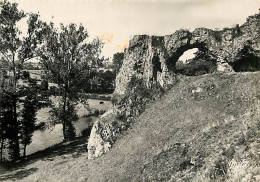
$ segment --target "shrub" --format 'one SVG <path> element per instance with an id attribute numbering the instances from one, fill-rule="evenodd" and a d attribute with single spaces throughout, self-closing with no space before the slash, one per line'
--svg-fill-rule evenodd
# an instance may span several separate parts
<path id="1" fill-rule="evenodd" d="M 119 106 L 123 106 L 123 110 L 118 115 L 116 119 L 122 121 L 126 122 L 130 122 L 133 118 L 141 114 L 145 109 L 145 107 L 148 103 L 153 101 L 160 97 L 161 97 L 164 92 L 164 89 L 159 85 L 155 84 L 150 88 L 146 87 L 143 83 L 142 79 L 133 76 L 129 84 L 126 92 L 125 95 L 117 97 L 115 95 L 113 99 L 112 99 L 114 103 L 118 104 Z"/>
<path id="2" fill-rule="evenodd" d="M 47 91 L 48 89 L 48 81 L 44 79 L 43 81 L 42 79 L 41 86 L 41 90 L 43 91 Z"/>
<path id="3" fill-rule="evenodd" d="M 117 95 L 113 95 L 113 97 L 111 99 L 112 104 L 114 105 L 118 103 L 118 100 Z"/>
<path id="4" fill-rule="evenodd" d="M 220 159 L 216 161 L 215 160 L 215 165 L 210 171 L 210 172 L 209 176 L 211 180 L 219 180 L 227 178 L 228 162 L 224 159 Z"/>
<path id="5" fill-rule="evenodd" d="M 105 113 L 107 111 L 103 110 L 99 110 L 99 115 L 101 115 Z"/>
<path id="6" fill-rule="evenodd" d="M 153 100 L 157 97 L 159 97 L 166 91 L 158 84 L 154 84 L 149 88 L 144 84 L 143 80 L 135 76 L 134 75 L 128 85 L 127 94 L 128 95 L 135 95 L 142 98 L 145 98 Z"/>
<path id="7" fill-rule="evenodd" d="M 94 113 L 92 114 L 97 117 L 97 115 L 98 117 L 100 113 L 98 109 L 95 109 Z"/>
<path id="8" fill-rule="evenodd" d="M 59 89 L 57 87 L 53 86 L 51 86 L 50 89 L 50 95 L 58 96 L 59 94 Z"/>
<path id="9" fill-rule="evenodd" d="M 22 78 L 25 79 L 29 79 L 30 75 L 31 74 L 27 71 L 23 71 L 22 74 Z"/>
<path id="10" fill-rule="evenodd" d="M 81 136 L 88 137 L 90 136 L 92 127 L 88 127 L 88 128 L 82 130 L 81 132 Z"/>
<path id="11" fill-rule="evenodd" d="M 123 121 L 127 121 L 127 117 L 125 113 L 121 113 L 117 115 L 116 118 L 118 120 Z"/>
<path id="12" fill-rule="evenodd" d="M 215 40 L 220 43 L 221 41 L 222 43 L 222 39 L 221 32 L 219 31 L 213 31 L 213 34 L 212 34 Z"/>

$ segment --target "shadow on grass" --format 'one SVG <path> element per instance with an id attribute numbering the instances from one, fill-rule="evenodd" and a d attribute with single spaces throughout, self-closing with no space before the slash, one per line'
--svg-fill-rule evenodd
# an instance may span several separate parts
<path id="1" fill-rule="evenodd" d="M 63 142 L 50 147 L 27 156 L 27 157 L 22 159 L 18 161 L 15 161 L 7 162 L 0 165 L 6 170 L 1 173 L 1 170 L 0 173 L 0 179 L 2 179 L 3 178 L 5 173 L 17 170 L 21 170 L 18 173 L 26 166 L 35 162 L 39 160 L 46 160 L 53 161 L 55 157 L 65 155 L 70 155 L 74 158 L 78 157 L 82 154 L 86 154 L 87 152 L 87 143 L 88 137 L 80 137 L 75 140 L 70 142 Z M 14 174 L 11 176 L 15 176 L 16 177 L 20 175 L 18 174 Z"/>
<path id="2" fill-rule="evenodd" d="M 21 170 L 17 172 L 14 174 L 12 174 L 0 176 L 0 181 L 12 180 L 21 179 L 22 179 L 37 171 L 39 169 L 37 168 L 32 168 L 25 170 Z"/>

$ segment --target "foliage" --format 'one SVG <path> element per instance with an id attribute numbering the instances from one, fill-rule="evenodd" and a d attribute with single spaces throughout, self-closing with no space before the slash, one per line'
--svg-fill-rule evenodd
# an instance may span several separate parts
<path id="1" fill-rule="evenodd" d="M 32 86 L 29 91 L 30 93 L 25 99 L 24 104 L 24 108 L 22 112 L 21 130 L 20 132 L 21 138 L 21 142 L 24 146 L 24 153 L 23 155 L 25 158 L 26 154 L 26 146 L 30 144 L 32 140 L 32 135 L 35 130 L 36 117 L 37 107 L 37 100 L 36 95 L 37 97 L 36 89 L 32 89 L 34 88 Z"/>
<path id="2" fill-rule="evenodd" d="M 22 78 L 25 79 L 29 79 L 30 77 L 30 73 L 27 71 L 23 71 L 22 74 Z"/>
<path id="3" fill-rule="evenodd" d="M 61 97 L 61 102 L 57 108 L 53 107 L 52 115 L 55 120 L 63 125 L 63 135 L 65 141 L 73 139 L 75 136 L 75 130 L 72 122 L 77 119 L 74 103 L 78 100 L 78 94 L 84 82 L 85 75 L 88 75 L 91 69 L 100 65 L 100 60 L 99 56 L 103 45 L 98 38 L 89 43 L 85 42 L 88 37 L 88 33 L 82 25 L 76 26 L 74 23 L 67 26 L 60 24 L 60 32 L 55 28 L 53 23 L 45 25 L 43 34 L 45 35 L 44 40 L 45 44 L 41 45 L 37 51 L 46 73 L 51 80 L 58 84 L 59 94 Z"/>
<path id="4" fill-rule="evenodd" d="M 95 109 L 93 115 L 97 117 L 99 116 L 99 110 L 97 109 Z"/>
<path id="5" fill-rule="evenodd" d="M 85 137 L 89 137 L 90 136 L 92 127 L 89 127 L 81 131 L 81 136 Z"/>
<path id="6" fill-rule="evenodd" d="M 8 124 L 9 128 L 8 129 L 10 133 L 8 138 L 10 139 L 9 146 L 9 153 L 11 158 L 15 159 L 19 158 L 19 150 L 18 129 L 18 123 L 17 114 L 16 110 L 17 98 L 16 94 L 17 90 L 16 86 L 18 78 L 20 77 L 19 72 L 20 74 L 21 65 L 20 67 L 21 61 L 16 62 L 15 57 L 22 54 L 18 49 L 21 48 L 23 41 L 18 37 L 20 33 L 16 25 L 21 19 L 25 17 L 24 12 L 17 9 L 17 4 L 12 4 L 6 1 L 0 3 L 1 10 L 0 17 L 0 51 L 8 65 L 12 65 L 7 69 L 14 75 L 9 76 L 10 80 L 8 87 L 9 93 L 3 93 L 10 98 L 9 99 L 5 98 L 10 102 L 8 102 L 9 112 L 6 112 L 5 120 L 10 119 Z M 6 103 L 3 105 L 7 107 Z"/>
<path id="7" fill-rule="evenodd" d="M 195 58 L 187 61 L 189 62 L 185 64 L 181 62 L 177 62 L 176 65 L 176 72 L 184 75 L 191 76 L 196 76 L 205 74 L 210 73 L 212 73 L 217 70 L 216 69 L 217 67 L 216 60 L 214 57 L 214 55 L 212 55 L 207 51 L 203 50 L 205 51 L 199 51 L 197 52 Z"/>
<path id="8" fill-rule="evenodd" d="M 150 88 L 147 87 L 144 83 L 142 79 L 135 76 L 133 76 L 128 86 L 126 93 L 122 96 L 118 96 L 114 95 L 112 101 L 114 105 L 118 105 L 119 107 L 123 107 L 123 110 L 117 115 L 116 119 L 120 121 L 124 121 L 128 125 L 131 120 L 142 113 L 147 105 L 148 104 L 156 100 L 162 96 L 165 92 L 165 90 L 159 85 L 155 84 Z"/>
<path id="9" fill-rule="evenodd" d="M 9 153 L 11 159 L 18 159 L 20 156 L 19 137 L 19 133 L 21 121 L 19 119 L 19 112 L 17 108 L 18 103 L 21 96 L 21 89 L 22 87 L 18 85 L 18 79 L 28 79 L 28 73 L 23 74 L 23 63 L 35 56 L 35 51 L 37 45 L 41 43 L 41 35 L 38 30 L 41 28 L 42 23 L 39 19 L 39 14 L 26 14 L 22 11 L 18 9 L 17 3 L 11 3 L 5 0 L 2 2 L 0 2 L 0 44 L 1 64 L 8 74 L 6 74 L 6 81 L 3 87 L 4 103 L 1 109 L 5 111 L 3 119 L 8 123 L 7 133 L 8 133 L 7 137 L 9 142 Z M 28 27 L 26 36 L 21 37 L 21 32 L 18 28 L 17 23 L 27 16 L 29 17 L 27 23 Z"/>
<path id="10" fill-rule="evenodd" d="M 69 141 L 75 139 L 76 133 L 75 129 L 72 123 L 74 121 L 78 120 L 78 117 L 75 110 L 75 103 L 69 100 L 68 100 L 65 102 L 64 103 L 63 97 L 59 104 L 60 105 L 63 107 L 53 107 L 51 111 L 50 110 L 50 114 L 52 118 L 53 125 L 60 123 L 62 123 L 63 127 L 63 133 L 64 141 Z M 66 103 L 66 106 L 62 105 L 62 104 Z M 64 108 L 65 107 L 65 110 Z"/>
<path id="11" fill-rule="evenodd" d="M 213 30 L 212 35 L 217 42 L 221 43 L 222 41 L 221 31 L 216 31 L 218 30 L 214 31 Z"/>
<path id="12" fill-rule="evenodd" d="M 247 17 L 246 21 L 249 22 L 252 20 L 259 19 L 260 19 L 260 10 L 259 8 L 259 13 L 257 13 L 254 15 Z"/>
<path id="13" fill-rule="evenodd" d="M 79 97 L 86 100 L 89 99 L 94 99 L 98 100 L 109 101 L 111 100 L 111 96 L 109 95 L 102 95 L 93 93 L 89 94 L 83 93 L 79 93 Z"/>
<path id="14" fill-rule="evenodd" d="M 233 39 L 242 35 L 242 32 L 240 27 L 239 24 L 236 24 L 234 28 L 232 30 L 232 37 Z"/>
<path id="15" fill-rule="evenodd" d="M 50 95 L 58 96 L 60 93 L 59 88 L 58 88 L 54 86 L 50 86 L 50 87 L 49 91 Z"/>
<path id="16" fill-rule="evenodd" d="M 150 100 L 156 100 L 157 97 L 159 97 L 165 92 L 163 88 L 158 84 L 154 84 L 149 88 L 144 84 L 143 80 L 135 76 L 134 75 L 131 79 L 130 83 L 128 85 L 128 90 L 127 92 L 131 94 L 134 93 L 142 98 L 146 98 Z"/>
<path id="17" fill-rule="evenodd" d="M 48 89 L 48 81 L 44 79 L 44 80 L 41 81 L 41 90 L 43 91 L 47 91 Z"/>
<path id="18" fill-rule="evenodd" d="M 5 142 L 8 138 L 8 119 L 9 119 L 11 114 L 12 114 L 10 110 L 9 111 L 10 107 L 11 99 L 1 88 L 0 93 L 0 140 L 1 144 L 0 153 L 0 162 L 4 161 L 3 160 L 3 154 L 4 144 Z"/>
<path id="19" fill-rule="evenodd" d="M 84 92 L 91 93 L 112 93 L 114 90 L 115 86 L 114 82 L 116 77 L 115 73 L 108 70 L 104 72 L 102 71 L 100 71 L 92 70 L 89 75 L 85 75 L 84 79 L 85 81 L 83 85 L 82 83 L 82 88 Z"/>
<path id="20" fill-rule="evenodd" d="M 113 61 L 112 59 L 113 63 L 113 72 L 117 75 L 123 63 L 124 55 L 124 53 L 123 53 L 117 52 L 119 53 L 115 53 L 113 56 Z"/>

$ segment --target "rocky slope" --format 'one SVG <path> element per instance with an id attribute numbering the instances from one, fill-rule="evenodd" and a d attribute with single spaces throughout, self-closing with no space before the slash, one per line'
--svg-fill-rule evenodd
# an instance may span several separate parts
<path id="1" fill-rule="evenodd" d="M 129 48 L 125 50 L 123 64 L 116 79 L 116 88 L 114 94 L 118 96 L 126 94 L 129 84 L 134 77 L 142 80 L 146 88 L 151 88 L 155 85 L 159 84 L 162 88 L 169 89 L 178 81 L 177 76 L 176 63 L 181 55 L 186 51 L 192 48 L 197 48 L 202 52 L 202 56 L 207 60 L 196 61 L 198 68 L 205 66 L 204 64 L 210 61 L 209 68 L 202 69 L 202 73 L 225 73 L 249 71 L 253 71 L 260 70 L 260 14 L 248 17 L 246 22 L 241 26 L 237 25 L 232 28 L 226 28 L 220 31 L 215 31 L 204 28 L 199 28 L 191 32 L 187 30 L 180 30 L 170 35 L 162 36 L 155 36 L 139 35 L 135 36 L 130 41 Z M 89 152 L 89 158 L 93 158 L 98 157 L 110 150 L 111 146 L 115 143 L 116 139 L 124 128 L 128 127 L 119 120 L 115 118 L 122 113 L 127 113 L 128 119 L 137 116 L 142 112 L 137 104 L 133 105 L 132 103 L 139 102 L 142 98 L 132 99 L 127 103 L 119 104 L 110 110 L 106 117 L 95 123 L 90 138 L 88 146 Z"/>
<path id="2" fill-rule="evenodd" d="M 135 121 L 132 126 L 119 137 L 111 150 L 107 154 L 93 160 L 88 160 L 86 155 L 73 156 L 61 155 L 48 159 L 34 161 L 13 171 L 0 175 L 0 180 L 9 181 L 14 179 L 18 181 L 89 181 L 94 182 L 111 181 L 214 181 L 226 180 L 231 181 L 260 181 L 260 175 L 259 164 L 260 160 L 260 90 L 260 72 L 252 73 L 232 73 L 204 75 L 196 77 L 184 77 L 158 101 L 150 105 Z"/>

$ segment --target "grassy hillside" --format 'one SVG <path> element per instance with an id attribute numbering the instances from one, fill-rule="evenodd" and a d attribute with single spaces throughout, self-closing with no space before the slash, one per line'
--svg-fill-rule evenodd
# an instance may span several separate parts
<path id="1" fill-rule="evenodd" d="M 41 181 L 160 181 L 218 181 L 223 179 L 233 181 L 260 181 L 260 175 L 260 96 L 260 72 L 253 73 L 219 74 L 206 75 L 195 77 L 186 77 L 182 79 L 159 101 L 150 105 L 142 115 L 137 119 L 130 129 L 125 132 L 109 152 L 103 156 L 94 160 L 87 160 L 86 155 L 79 155 L 75 157 L 62 155 L 53 157 L 52 160 L 38 160 L 20 168 L 0 175 L 0 180 Z"/>

